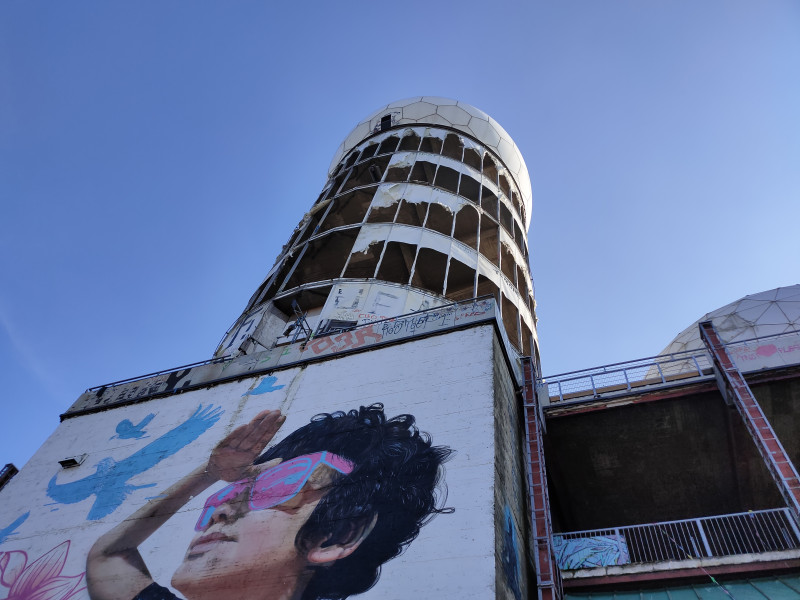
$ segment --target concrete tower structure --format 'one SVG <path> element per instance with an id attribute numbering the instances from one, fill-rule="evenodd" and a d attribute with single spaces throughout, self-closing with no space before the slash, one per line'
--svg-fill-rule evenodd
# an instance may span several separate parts
<path id="1" fill-rule="evenodd" d="M 359 123 L 336 150 L 322 193 L 295 230 L 264 281 L 217 350 L 216 356 L 227 356 L 351 328 L 366 323 L 486 295 L 495 297 L 509 342 L 517 354 L 538 356 L 532 283 L 528 263 L 527 233 L 531 211 L 531 184 L 525 162 L 509 134 L 487 114 L 465 103 L 441 98 L 419 97 L 386 105 Z M 295 313 L 305 314 L 305 322 L 298 322 Z"/>
<path id="2" fill-rule="evenodd" d="M 0 597 L 52 600 L 247 599 L 397 598 L 521 599 L 535 593 L 536 556 L 528 552 L 531 526 L 525 418 L 520 392 L 532 387 L 539 355 L 526 233 L 531 215 L 531 189 L 525 162 L 508 134 L 488 115 L 459 101 L 422 97 L 387 105 L 357 125 L 336 151 L 325 187 L 289 239 L 269 273 L 208 361 L 87 389 L 61 417 L 63 422 L 16 476 L 10 468 L 0 494 Z"/>

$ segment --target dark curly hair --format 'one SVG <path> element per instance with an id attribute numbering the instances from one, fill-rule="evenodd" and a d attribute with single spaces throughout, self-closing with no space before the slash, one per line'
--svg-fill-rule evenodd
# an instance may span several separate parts
<path id="1" fill-rule="evenodd" d="M 326 450 L 350 460 L 356 467 L 350 474 L 338 477 L 297 535 L 295 546 L 303 553 L 324 539 L 324 545 L 348 544 L 378 516 L 372 531 L 353 553 L 327 567 L 318 567 L 303 595 L 303 600 L 337 600 L 369 590 L 378 580 L 382 564 L 400 554 L 418 535 L 422 526 L 438 513 L 453 512 L 441 506 L 446 497 L 446 488 L 439 486 L 443 464 L 453 452 L 446 446 L 432 446 L 429 435 L 418 430 L 413 416 L 406 414 L 387 419 L 382 404 L 378 403 L 357 410 L 320 414 L 259 457 L 254 463 L 259 464 L 279 457 L 286 460 L 303 455 Z"/>

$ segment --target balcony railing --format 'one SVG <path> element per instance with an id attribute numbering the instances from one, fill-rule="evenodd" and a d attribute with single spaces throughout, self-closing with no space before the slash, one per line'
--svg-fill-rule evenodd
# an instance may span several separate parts
<path id="1" fill-rule="evenodd" d="M 800 531 L 787 508 L 782 508 L 701 518 L 613 528 L 554 534 L 554 549 L 559 569 L 582 569 L 625 564 L 689 560 L 707 557 L 719 557 L 800 549 Z"/>
<path id="2" fill-rule="evenodd" d="M 651 386 L 658 386 L 677 381 L 684 382 L 689 379 L 703 377 L 712 373 L 712 366 L 708 353 L 702 350 L 691 351 L 652 357 L 620 363 L 548 377 L 536 386 L 546 388 L 550 402 L 554 403 L 583 398 L 630 392 L 636 388 Z"/>

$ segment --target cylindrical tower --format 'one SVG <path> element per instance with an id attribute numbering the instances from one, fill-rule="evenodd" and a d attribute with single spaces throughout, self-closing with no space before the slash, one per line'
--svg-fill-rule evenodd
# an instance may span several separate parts
<path id="1" fill-rule="evenodd" d="M 298 225 L 267 276 L 216 351 L 217 356 L 233 355 L 298 340 L 309 335 L 319 336 L 378 320 L 489 294 L 496 299 L 508 339 L 517 353 L 538 356 L 534 294 L 528 260 L 527 230 L 530 222 L 531 198 L 530 180 L 523 158 L 508 133 L 486 113 L 459 101 L 433 97 L 417 97 L 388 104 L 358 124 L 336 150 L 323 192 Z"/>

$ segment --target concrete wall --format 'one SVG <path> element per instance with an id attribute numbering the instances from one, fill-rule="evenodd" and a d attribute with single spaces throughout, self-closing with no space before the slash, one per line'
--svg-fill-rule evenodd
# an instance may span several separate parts
<path id="1" fill-rule="evenodd" d="M 204 490 L 198 484 L 215 446 L 233 447 L 231 432 L 266 409 L 281 411 L 287 418 L 268 447 L 281 443 L 290 434 L 312 447 L 305 454 L 350 444 L 360 430 L 355 426 L 326 438 L 306 427 L 314 415 L 382 403 L 387 417 L 412 414 L 420 430 L 430 433 L 431 444 L 454 451 L 443 467 L 436 505 L 455 509 L 449 514 L 426 515 L 420 533 L 400 556 L 386 561 L 374 588 L 360 598 L 480 598 L 517 596 L 505 578 L 501 587 L 496 576 L 496 544 L 504 537 L 517 539 L 520 569 L 517 585 L 525 597 L 523 516 L 520 511 L 521 467 L 511 454 L 520 443 L 510 432 L 516 431 L 516 413 L 509 409 L 513 394 L 511 381 L 501 361 L 492 324 L 472 328 L 221 384 L 175 395 L 66 419 L 21 471 L 0 493 L 0 597 L 89 598 L 84 577 L 90 548 L 106 547 L 89 574 L 95 590 L 91 597 L 133 598 L 125 589 L 151 579 L 168 587 L 174 572 L 194 573 L 206 591 L 218 585 L 217 598 L 244 598 L 240 585 L 256 585 L 264 599 L 306 582 L 289 577 L 299 563 L 304 574 L 313 552 L 320 573 L 339 567 L 345 581 L 366 562 L 362 548 L 374 544 L 381 518 L 401 516 L 401 501 L 352 501 L 334 518 L 343 528 L 336 543 L 319 540 L 301 551 L 293 527 L 338 488 L 358 499 L 361 488 L 373 485 L 410 494 L 421 479 L 410 468 L 394 466 L 359 480 L 371 455 L 342 476 L 329 468 L 314 471 L 298 495 L 272 508 L 254 509 L 248 481 L 232 491 L 246 501 L 225 514 L 230 522 L 257 519 L 240 537 L 266 526 L 268 530 L 244 553 L 229 549 L 243 544 L 204 542 L 218 553 L 204 571 L 196 566 L 212 552 L 200 545 L 185 559 L 188 545 L 213 529 L 194 530 L 208 497 L 228 485 L 220 480 Z M 229 503 L 225 499 L 213 512 L 214 531 L 227 525 L 222 515 Z M 85 461 L 76 468 L 62 469 L 57 461 L 86 454 Z M 129 574 L 137 549 L 148 570 Z M 380 446 L 387 455 L 405 456 L 402 444 Z M 129 542 L 150 528 L 155 531 L 137 546 Z M 282 529 L 265 519 L 286 518 Z M 359 521 L 350 515 L 354 506 L 364 517 Z M 156 506 L 166 514 L 162 525 L 154 525 L 160 518 Z M 118 553 L 121 537 L 131 546 Z M 188 500 L 175 503 L 182 492 Z M 495 439 L 502 448 L 495 454 Z"/>

